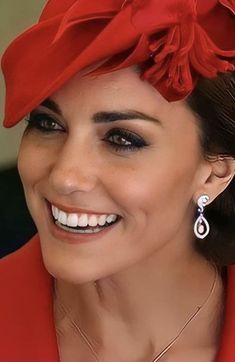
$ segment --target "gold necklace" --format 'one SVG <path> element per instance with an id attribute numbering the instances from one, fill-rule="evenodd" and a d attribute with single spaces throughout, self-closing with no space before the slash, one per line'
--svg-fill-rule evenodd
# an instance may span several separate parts
<path id="1" fill-rule="evenodd" d="M 208 303 L 216 287 L 217 282 L 219 274 L 216 266 L 214 265 L 215 274 L 212 286 L 211 285 L 210 291 L 207 297 L 203 303 L 202 305 L 197 307 L 196 311 L 193 312 L 174 338 L 168 343 L 164 349 L 153 358 L 150 362 L 157 362 L 173 347 L 189 324 L 195 319 L 202 310 Z M 83 330 L 77 323 L 72 320 L 71 316 L 67 313 L 67 316 L 72 325 L 73 325 L 78 332 L 82 339 L 85 343 L 89 349 L 94 358 L 95 358 L 96 362 L 102 362 L 89 339 L 87 335 Z M 55 278 L 54 287 L 54 292 L 57 297 L 59 296 L 58 290 L 57 287 L 56 279 Z M 60 305 L 65 312 L 67 311 L 65 306 L 64 305 L 61 301 L 59 301 Z"/>

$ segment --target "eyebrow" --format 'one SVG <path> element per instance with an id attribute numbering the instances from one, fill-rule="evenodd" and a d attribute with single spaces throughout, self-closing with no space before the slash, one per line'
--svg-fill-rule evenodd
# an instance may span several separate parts
<path id="1" fill-rule="evenodd" d="M 149 115 L 145 113 L 133 110 L 127 110 L 123 111 L 104 111 L 95 113 L 92 118 L 93 122 L 97 124 L 104 123 L 111 123 L 116 121 L 133 120 L 140 119 L 152 122 L 162 126 L 162 123 L 156 118 Z M 56 102 L 49 98 L 45 99 L 40 105 L 45 107 L 60 115 L 61 116 L 63 116 L 63 112 L 59 106 Z"/>
<path id="2" fill-rule="evenodd" d="M 137 111 L 131 110 L 127 110 L 125 111 L 113 111 L 99 112 L 95 114 L 94 113 L 93 119 L 95 123 L 111 123 L 116 121 L 129 120 L 133 120 L 140 119 L 156 123 L 162 126 L 161 122 L 158 119 L 144 113 Z"/>
<path id="3" fill-rule="evenodd" d="M 60 115 L 60 116 L 64 115 L 62 113 L 62 111 L 59 106 L 56 102 L 49 98 L 47 98 L 47 99 L 43 101 L 40 105 L 41 106 L 43 106 L 47 108 Z"/>

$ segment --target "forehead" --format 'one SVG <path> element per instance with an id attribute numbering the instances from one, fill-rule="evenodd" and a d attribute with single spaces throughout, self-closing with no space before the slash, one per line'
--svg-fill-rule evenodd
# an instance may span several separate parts
<path id="1" fill-rule="evenodd" d="M 52 99 L 59 104 L 62 110 L 67 111 L 80 106 L 80 112 L 88 103 L 90 109 L 95 108 L 120 108 L 147 107 L 149 113 L 159 111 L 160 112 L 169 111 L 172 106 L 172 104 L 166 101 L 152 85 L 146 81 L 141 80 L 138 72 L 135 67 L 129 68 L 101 75 L 95 76 L 90 75 L 83 77 L 79 74 L 72 78 L 50 97 Z"/>
<path id="2" fill-rule="evenodd" d="M 186 104 L 186 101 L 169 102 L 148 82 L 141 79 L 138 71 L 135 66 L 110 73 L 96 76 L 88 75 L 84 77 L 78 74 L 65 84 L 55 93 L 51 97 L 60 107 L 64 115 L 69 118 L 77 117 L 78 113 L 88 115 L 100 111 L 118 110 L 131 109 L 146 113 L 153 117 L 158 118 L 163 124 L 165 128 L 185 134 L 192 132 L 198 132 L 198 123 L 193 113 Z"/>
<path id="3" fill-rule="evenodd" d="M 113 72 L 96 76 L 90 75 L 83 76 L 78 74 L 65 84 L 50 97 L 54 101 L 59 105 L 64 115 L 69 118 L 75 117 L 79 114 L 90 115 L 96 112 L 102 111 L 131 109 L 146 113 L 155 118 L 158 118 L 166 128 L 170 128 L 174 131 L 180 131 L 186 134 L 193 132 L 198 132 L 199 125 L 197 119 L 184 100 L 173 102 L 168 102 L 149 82 L 142 80 L 136 67 L 132 67 Z"/>
<path id="4" fill-rule="evenodd" d="M 95 96 L 95 98 L 102 98 L 104 95 L 107 96 L 107 94 L 128 97 L 128 100 L 132 100 L 141 97 L 147 97 L 150 103 L 151 100 L 156 101 L 156 97 L 160 100 L 164 100 L 162 96 L 158 93 L 152 85 L 145 81 L 141 80 L 138 72 L 135 67 L 131 67 L 117 71 L 96 76 L 92 75 L 82 76 L 78 74 L 70 80 L 51 96 L 54 98 L 61 100 L 66 97 L 70 97 L 73 93 L 73 98 L 77 96 L 78 99 L 82 95 L 91 97 Z"/>

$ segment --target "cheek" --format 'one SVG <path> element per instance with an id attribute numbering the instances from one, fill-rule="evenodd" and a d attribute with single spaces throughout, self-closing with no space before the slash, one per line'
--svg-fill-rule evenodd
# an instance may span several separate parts
<path id="1" fill-rule="evenodd" d="M 26 137 L 22 141 L 19 152 L 18 159 L 18 168 L 20 176 L 24 189 L 27 204 L 31 214 L 35 222 L 35 213 L 39 206 L 40 202 L 37 191 L 41 184 L 46 178 L 48 174 L 50 168 L 52 158 L 48 152 L 40 145 L 35 142 L 33 142 Z"/>
<path id="2" fill-rule="evenodd" d="M 41 179 L 47 174 L 53 159 L 53 155 L 51 151 L 44 147 L 39 143 L 35 140 L 29 136 L 25 136 L 22 141 L 21 144 L 18 157 L 18 168 L 21 179 L 25 187 L 31 187 Z"/>
<path id="3" fill-rule="evenodd" d="M 108 184 L 112 184 L 113 194 L 116 202 L 123 211 L 127 219 L 136 230 L 149 226 L 154 229 L 161 227 L 167 224 L 167 220 L 171 220 L 172 227 L 180 223 L 188 209 L 189 205 L 191 206 L 192 190 L 192 180 L 196 170 L 196 164 L 188 163 L 183 163 L 178 160 L 166 157 L 162 158 L 165 161 L 155 161 L 158 157 L 155 156 L 136 163 L 134 167 L 118 167 L 119 175 L 115 175 L 115 169 L 112 173 L 113 177 Z"/>
<path id="4" fill-rule="evenodd" d="M 18 169 L 23 185 L 26 190 L 28 186 L 33 183 L 35 178 L 37 178 L 36 175 L 38 168 L 33 167 L 35 164 L 35 156 L 33 150 L 33 148 L 28 146 L 27 142 L 23 141 L 22 139 L 18 156 Z M 31 171 L 34 170 L 34 172 Z"/>

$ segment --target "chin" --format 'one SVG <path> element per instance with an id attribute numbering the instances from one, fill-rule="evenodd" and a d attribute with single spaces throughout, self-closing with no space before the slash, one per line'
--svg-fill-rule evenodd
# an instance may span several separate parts
<path id="1" fill-rule="evenodd" d="M 81 255 L 77 253 L 72 253 L 71 250 L 67 250 L 63 247 L 61 248 L 57 247 L 53 241 L 51 244 L 48 238 L 46 243 L 43 242 L 43 238 L 41 238 L 41 244 L 43 260 L 46 269 L 55 279 L 62 280 L 66 281 L 73 284 L 83 284 L 96 281 L 97 280 L 105 278 L 115 273 L 114 268 L 110 269 L 110 265 L 105 265 L 106 262 L 97 260 L 97 258 Z"/>

